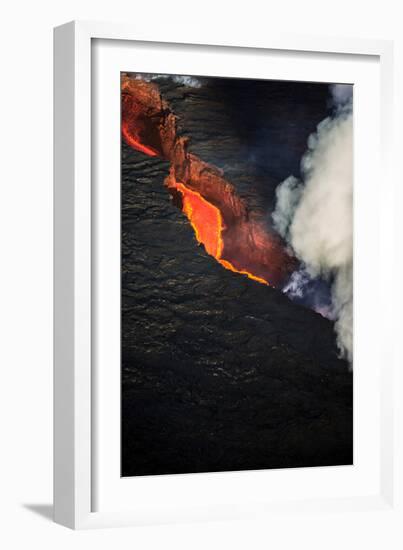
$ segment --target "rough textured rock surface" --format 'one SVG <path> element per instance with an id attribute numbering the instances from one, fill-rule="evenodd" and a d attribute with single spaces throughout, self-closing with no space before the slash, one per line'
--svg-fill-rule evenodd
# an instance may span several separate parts
<path id="1" fill-rule="evenodd" d="M 332 323 L 314 312 L 292 303 L 281 292 L 224 269 L 198 245 L 187 219 L 172 201 L 164 183 L 169 171 L 169 162 L 134 150 L 122 143 L 122 476 L 345 464 L 352 463 L 352 375 L 346 363 L 338 358 Z M 266 171 L 249 161 L 241 133 L 235 131 L 231 110 L 223 112 L 219 86 L 207 85 L 197 89 L 189 89 L 164 79 L 159 86 L 179 117 L 178 129 L 191 137 L 190 150 L 232 174 L 231 179 L 239 193 L 263 211 L 273 198 L 271 188 L 283 174 L 271 172 L 264 193 L 259 188 Z M 289 166 L 312 129 L 301 113 L 297 135 L 288 132 L 291 147 L 287 159 Z M 309 108 L 317 111 L 318 122 L 322 117 L 326 95 L 324 90 Z M 256 186 L 247 185 L 244 177 L 256 172 Z M 273 129 L 273 148 L 282 140 Z M 289 99 L 284 97 L 283 108 L 286 115 Z"/>
<path id="2" fill-rule="evenodd" d="M 177 186 L 184 184 L 186 189 L 197 192 L 204 199 L 220 211 L 222 222 L 221 236 L 223 243 L 221 257 L 224 261 L 228 261 L 239 271 L 246 271 L 274 286 L 281 286 L 295 266 L 295 260 L 289 256 L 279 236 L 270 230 L 262 210 L 249 207 L 246 200 L 238 195 L 234 186 L 224 175 L 224 171 L 189 151 L 189 136 L 178 136 L 177 119 L 166 100 L 162 98 L 156 84 L 123 76 L 122 81 L 122 124 L 123 136 L 130 146 L 150 156 L 158 156 L 170 161 L 169 177 L 164 181 L 170 190 L 177 191 Z"/>

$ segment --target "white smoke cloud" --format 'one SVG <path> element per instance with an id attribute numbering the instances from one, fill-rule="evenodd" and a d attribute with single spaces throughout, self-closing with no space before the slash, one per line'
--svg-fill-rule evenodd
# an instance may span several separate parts
<path id="1" fill-rule="evenodd" d="M 353 89 L 352 85 L 346 84 L 334 84 L 330 86 L 330 92 L 332 96 L 333 102 L 336 107 L 339 108 L 350 103 L 351 103 L 352 99 Z"/>
<path id="2" fill-rule="evenodd" d="M 309 304 L 309 307 L 324 317 L 332 320 L 336 319 L 334 308 L 330 298 L 328 287 L 323 280 L 310 272 L 306 266 L 302 264 L 299 269 L 293 272 L 289 280 L 282 290 L 290 299 L 304 305 Z"/>
<path id="3" fill-rule="evenodd" d="M 353 354 L 353 217 L 352 204 L 353 182 L 353 143 L 352 86 L 335 85 L 330 88 L 336 108 L 335 116 L 324 119 L 318 126 L 316 133 L 309 136 L 308 149 L 302 160 L 301 169 L 303 184 L 294 179 L 287 178 L 276 191 L 277 201 L 273 219 L 276 228 L 285 237 L 311 277 L 321 276 L 333 281 L 331 290 L 332 306 L 331 316 L 336 319 L 335 326 L 338 345 L 342 356 L 352 362 Z M 294 277 L 292 292 L 302 292 L 304 279 L 300 277 Z"/>
<path id="4" fill-rule="evenodd" d="M 287 239 L 289 228 L 299 202 L 303 191 L 303 187 L 300 181 L 293 176 L 289 176 L 282 184 L 277 187 L 276 192 L 276 209 L 272 215 L 274 226 L 279 233 L 283 238 Z"/>
<path id="5" fill-rule="evenodd" d="M 194 76 L 180 75 L 159 74 L 145 73 L 136 73 L 134 77 L 135 79 L 142 80 L 149 82 L 153 80 L 170 79 L 175 83 L 182 86 L 190 87 L 195 88 L 199 88 L 202 86 L 202 82 Z"/>
<path id="6" fill-rule="evenodd" d="M 172 77 L 172 78 L 175 83 L 188 87 L 199 88 L 202 86 L 202 83 L 196 78 L 192 76 L 176 75 Z"/>
<path id="7" fill-rule="evenodd" d="M 303 298 L 305 291 L 305 289 L 311 278 L 308 272 L 304 268 L 293 272 L 286 286 L 283 288 L 283 292 L 292 298 Z"/>
<path id="8" fill-rule="evenodd" d="M 334 312 L 336 318 L 335 329 L 338 336 L 338 344 L 344 356 L 351 364 L 353 360 L 353 261 L 338 270 L 332 289 L 332 293 Z"/>

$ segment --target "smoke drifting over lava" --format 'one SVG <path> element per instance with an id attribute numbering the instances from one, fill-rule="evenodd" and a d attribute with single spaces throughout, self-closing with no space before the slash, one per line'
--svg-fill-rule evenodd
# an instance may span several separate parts
<path id="1" fill-rule="evenodd" d="M 276 207 L 272 215 L 274 227 L 290 247 L 289 254 L 283 242 L 269 230 L 262 216 L 250 211 L 245 201 L 238 196 L 233 185 L 225 178 L 223 172 L 189 151 L 189 138 L 177 135 L 177 118 L 161 95 L 154 81 L 170 79 L 180 86 L 200 87 L 201 82 L 194 78 L 165 75 L 122 76 L 122 133 L 127 144 L 146 155 L 160 157 L 171 162 L 170 171 L 165 183 L 193 227 L 197 241 L 225 268 L 244 275 L 261 283 L 279 287 L 292 299 L 307 305 L 329 319 L 334 319 L 340 353 L 352 363 L 352 87 L 348 85 L 334 85 L 330 87 L 333 115 L 323 120 L 308 140 L 307 149 L 301 160 L 301 180 L 291 175 L 276 188 Z M 293 256 L 302 264 L 296 272 L 297 264 Z"/>
<path id="2" fill-rule="evenodd" d="M 170 79 L 173 83 L 190 88 L 199 88 L 203 85 L 202 78 L 197 78 L 193 76 L 185 75 L 156 74 L 146 73 L 140 73 L 142 74 L 134 73 L 135 74 L 129 73 L 131 78 L 142 80 L 148 82 L 164 80 Z"/>
<path id="3" fill-rule="evenodd" d="M 330 111 L 328 84 L 205 77 L 199 78 L 200 88 L 183 77 L 122 73 L 122 93 L 120 277 L 121 393 L 121 477 L 343 465 L 353 462 L 353 376 L 347 362 L 339 356 L 333 322 L 326 318 L 334 310 L 329 291 L 331 282 L 314 276 L 301 266 L 288 242 L 293 220 L 305 188 L 298 169 L 309 136 Z M 300 178 L 289 178 L 284 199 L 278 222 L 284 240 L 274 228 L 270 217 L 275 207 L 276 187 L 291 174 Z"/>
<path id="4" fill-rule="evenodd" d="M 340 353 L 352 363 L 353 357 L 353 247 L 353 130 L 352 107 L 352 86 L 342 85 L 335 85 L 330 87 L 335 113 L 321 122 L 308 141 L 308 148 L 301 162 L 302 182 L 291 176 L 276 189 L 277 203 L 273 217 L 273 221 L 278 231 L 288 242 L 295 254 L 302 263 L 301 271 L 293 275 L 289 284 L 284 289 L 290 297 L 301 296 L 306 292 L 307 283 L 316 277 L 323 277 L 331 282 L 331 307 L 321 311 L 322 305 L 318 303 L 316 309 L 330 318 L 334 318 Z"/>

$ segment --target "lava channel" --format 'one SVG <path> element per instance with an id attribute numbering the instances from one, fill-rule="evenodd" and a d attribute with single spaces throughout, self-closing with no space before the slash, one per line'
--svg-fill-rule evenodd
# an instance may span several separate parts
<path id="1" fill-rule="evenodd" d="M 246 270 L 240 270 L 234 267 L 230 261 L 222 258 L 222 254 L 224 246 L 222 234 L 224 227 L 223 220 L 219 209 L 210 203 L 197 192 L 189 189 L 182 183 L 175 182 L 174 186 L 182 194 L 182 210 L 189 220 L 194 230 L 197 241 L 204 246 L 207 253 L 215 258 L 224 268 L 237 273 L 245 275 L 251 279 L 266 285 L 270 283 L 262 278 L 254 275 Z"/>
<path id="2" fill-rule="evenodd" d="M 170 172 L 165 181 L 166 187 L 172 192 L 178 192 L 182 200 L 182 210 L 187 217 L 195 233 L 197 241 L 205 247 L 206 252 L 217 260 L 224 268 L 247 277 L 262 284 L 278 287 L 295 267 L 295 259 L 289 256 L 280 238 L 268 232 L 263 221 L 251 215 L 245 203 L 237 194 L 233 185 L 225 179 L 222 172 L 187 150 L 189 138 L 177 136 L 176 117 L 154 83 L 122 76 L 122 135 L 129 146 L 149 156 L 162 158 L 170 162 Z"/>

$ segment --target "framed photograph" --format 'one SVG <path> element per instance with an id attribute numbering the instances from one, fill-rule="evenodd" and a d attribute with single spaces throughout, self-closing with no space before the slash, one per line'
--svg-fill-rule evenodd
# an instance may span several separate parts
<path id="1" fill-rule="evenodd" d="M 392 44 L 388 42 L 278 35 L 226 42 L 206 34 L 205 43 L 197 43 L 184 33 L 157 37 L 124 25 L 73 22 L 55 30 L 55 522 L 79 528 L 257 516 L 306 510 L 394 510 L 393 429 L 393 318 L 384 289 L 393 285 L 393 272 L 381 268 L 393 247 L 390 213 L 393 203 L 393 179 L 391 171 L 392 77 Z"/>

